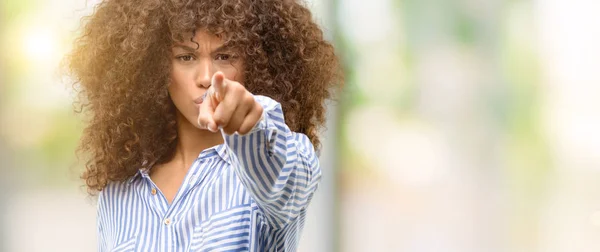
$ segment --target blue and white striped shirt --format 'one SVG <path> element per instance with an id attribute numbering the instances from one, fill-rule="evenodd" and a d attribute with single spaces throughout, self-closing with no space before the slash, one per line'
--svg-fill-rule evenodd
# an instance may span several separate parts
<path id="1" fill-rule="evenodd" d="M 248 135 L 225 135 L 225 143 L 202 151 L 189 170 L 171 205 L 167 201 L 150 178 L 147 169 L 143 168 L 126 182 L 111 182 L 100 193 L 98 199 L 98 230 L 100 251 L 295 251 L 304 222 L 307 207 L 321 177 L 321 172 L 317 156 L 311 143 L 306 135 L 290 131 L 285 122 L 280 104 L 265 96 L 254 96 L 264 109 L 263 117 Z"/>

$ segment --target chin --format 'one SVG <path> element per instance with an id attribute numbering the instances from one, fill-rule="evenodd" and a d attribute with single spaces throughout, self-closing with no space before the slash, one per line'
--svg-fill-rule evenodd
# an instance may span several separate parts
<path id="1" fill-rule="evenodd" d="M 186 122 L 197 128 L 199 128 L 197 124 L 197 114 L 194 118 L 194 116 L 186 117 Z"/>

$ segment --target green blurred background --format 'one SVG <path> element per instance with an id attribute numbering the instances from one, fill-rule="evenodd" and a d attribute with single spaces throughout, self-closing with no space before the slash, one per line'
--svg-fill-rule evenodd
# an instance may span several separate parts
<path id="1" fill-rule="evenodd" d="M 325 177 L 311 207 L 299 251 L 483 251 L 600 251 L 600 51 L 600 0 L 313 0 L 307 2 L 343 60 L 347 83 L 337 102 L 331 102 L 329 120 L 321 158 Z M 76 162 L 74 152 L 82 126 L 72 107 L 73 95 L 67 79 L 60 75 L 59 64 L 76 36 L 80 18 L 90 13 L 98 0 L 0 0 L 0 251 L 92 251 L 96 249 L 94 199 L 87 197 L 78 176 L 82 166 Z"/>

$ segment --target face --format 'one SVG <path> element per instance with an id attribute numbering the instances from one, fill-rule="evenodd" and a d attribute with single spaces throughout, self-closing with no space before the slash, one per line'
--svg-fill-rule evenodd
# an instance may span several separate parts
<path id="1" fill-rule="evenodd" d="M 235 53 L 231 50 L 223 46 L 223 39 L 199 29 L 194 35 L 193 42 L 188 40 L 184 43 L 177 43 L 172 47 L 171 64 L 172 65 L 170 74 L 171 80 L 168 89 L 170 96 L 178 111 L 178 123 L 190 123 L 195 126 L 196 124 L 199 112 L 199 99 L 211 85 L 211 78 L 215 72 L 220 71 L 224 74 L 227 79 L 243 83 L 243 60 Z"/>

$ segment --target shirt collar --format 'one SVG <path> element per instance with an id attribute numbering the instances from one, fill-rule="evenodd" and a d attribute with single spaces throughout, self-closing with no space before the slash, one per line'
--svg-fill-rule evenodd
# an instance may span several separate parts
<path id="1" fill-rule="evenodd" d="M 140 170 L 142 169 L 139 169 L 136 173 L 127 180 L 127 184 L 130 185 L 134 182 L 136 178 L 140 176 Z"/>
<path id="2" fill-rule="evenodd" d="M 218 157 L 222 159 L 224 161 L 228 163 L 230 162 L 229 157 L 229 152 L 227 147 L 225 144 L 221 144 L 209 148 L 204 150 L 198 155 L 198 159 L 205 159 L 209 158 Z"/>
<path id="3" fill-rule="evenodd" d="M 230 157 L 229 153 L 230 151 L 227 145 L 225 144 L 221 144 L 216 147 L 216 150 L 221 159 L 229 164 L 230 164 Z"/>
<path id="4" fill-rule="evenodd" d="M 127 184 L 129 185 L 134 182 L 136 178 L 140 177 L 144 177 L 149 176 L 148 173 L 150 166 L 147 166 L 147 160 L 144 160 L 142 164 L 142 167 L 138 169 L 136 173 L 127 180 Z"/>

